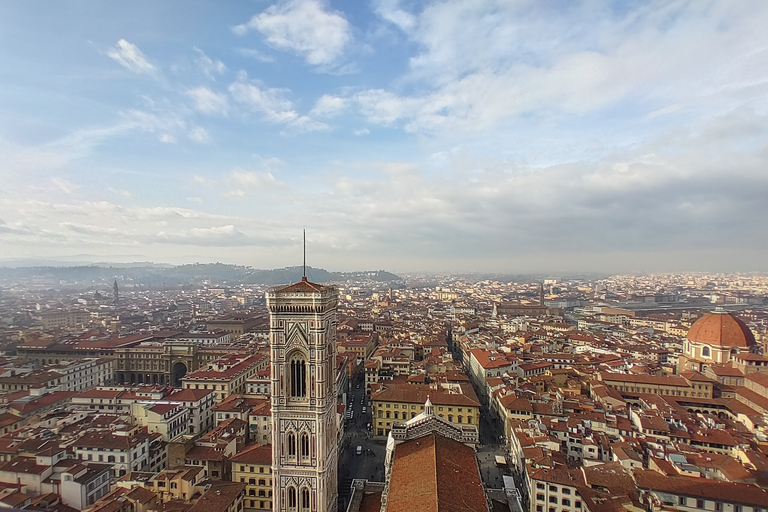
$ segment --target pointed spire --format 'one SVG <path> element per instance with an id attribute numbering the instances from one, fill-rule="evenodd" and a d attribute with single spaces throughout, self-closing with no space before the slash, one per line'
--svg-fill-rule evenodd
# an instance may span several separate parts
<path id="1" fill-rule="evenodd" d="M 303 232 L 303 274 L 302 281 L 306 281 L 307 280 L 306 273 L 306 230 L 304 227 Z"/>
<path id="2" fill-rule="evenodd" d="M 428 395 L 426 401 L 424 405 L 424 414 L 427 416 L 434 416 L 434 407 Z"/>

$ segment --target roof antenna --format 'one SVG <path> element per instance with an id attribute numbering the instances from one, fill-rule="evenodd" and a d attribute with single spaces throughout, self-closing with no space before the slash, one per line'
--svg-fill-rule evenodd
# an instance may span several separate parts
<path id="1" fill-rule="evenodd" d="M 305 281 L 307 280 L 306 275 L 306 230 L 307 229 L 303 228 L 303 276 L 302 280 Z"/>

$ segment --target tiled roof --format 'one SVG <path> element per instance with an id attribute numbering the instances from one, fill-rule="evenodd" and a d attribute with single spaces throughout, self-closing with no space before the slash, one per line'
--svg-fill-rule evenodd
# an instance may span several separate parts
<path id="1" fill-rule="evenodd" d="M 275 290 L 275 293 L 319 293 L 325 290 L 324 286 L 310 282 L 304 277 L 300 282 L 289 285 L 282 288 Z"/>
<path id="2" fill-rule="evenodd" d="M 635 470 L 633 474 L 638 488 L 645 489 L 696 498 L 701 498 L 721 502 L 732 503 L 757 507 L 765 507 L 768 502 L 768 491 L 755 486 L 730 482 L 709 480 L 703 486 L 701 478 L 680 476 L 681 477 L 670 477 L 651 470 Z"/>
<path id="3" fill-rule="evenodd" d="M 687 335 L 688 340 L 704 344 L 721 347 L 751 347 L 756 345 L 754 334 L 744 322 L 730 313 L 724 313 L 717 312 L 706 314 L 692 325 Z"/>
<path id="4" fill-rule="evenodd" d="M 486 510 L 485 496 L 473 448 L 435 433 L 405 442 L 396 446 L 388 493 L 387 512 L 458 512 Z"/>
<path id="5" fill-rule="evenodd" d="M 230 459 L 232 463 L 245 463 L 254 464 L 271 465 L 272 461 L 272 444 L 260 445 L 256 445 L 248 446 L 235 455 Z"/>
<path id="6" fill-rule="evenodd" d="M 467 385 L 460 385 L 463 393 L 453 393 L 442 390 L 437 390 L 429 387 L 416 384 L 385 385 L 378 391 L 371 394 L 371 401 L 396 402 L 401 402 L 423 405 L 428 397 L 434 405 L 439 406 L 447 405 L 454 406 L 460 406 L 479 407 L 480 404 L 473 390 Z"/>

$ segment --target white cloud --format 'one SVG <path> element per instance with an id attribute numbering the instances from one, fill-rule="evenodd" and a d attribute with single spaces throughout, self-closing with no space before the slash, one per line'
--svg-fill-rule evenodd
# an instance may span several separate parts
<path id="1" fill-rule="evenodd" d="M 256 172 L 246 171 L 237 167 L 230 173 L 229 177 L 232 182 L 237 185 L 246 188 L 262 188 L 282 185 L 274 176 L 271 172 L 266 171 Z"/>
<path id="2" fill-rule="evenodd" d="M 187 91 L 187 95 L 193 100 L 195 108 L 199 111 L 208 114 L 214 114 L 226 116 L 229 108 L 229 104 L 226 95 L 217 93 L 206 87 L 198 87 Z"/>
<path id="3" fill-rule="evenodd" d="M 384 20 L 397 26 L 420 50 L 411 58 L 409 74 L 397 82 L 397 89 L 371 89 L 352 96 L 361 112 L 372 122 L 383 124 L 401 123 L 409 132 L 458 135 L 488 130 L 524 118 L 531 125 L 538 117 L 577 116 L 617 109 L 629 103 L 650 106 L 646 119 L 659 121 L 677 109 L 704 116 L 718 114 L 745 101 L 764 101 L 768 70 L 765 64 L 768 33 L 763 29 L 768 20 L 768 3 L 746 2 L 733 6 L 724 2 L 700 3 L 680 2 L 632 6 L 618 11 L 604 3 L 570 3 L 568 9 L 526 2 L 479 1 L 475 2 L 433 2 L 409 11 L 394 0 L 380 0 L 374 10 Z M 626 117 L 626 110 L 615 114 Z"/>
<path id="4" fill-rule="evenodd" d="M 166 133 L 162 134 L 158 137 L 158 141 L 168 144 L 174 144 L 176 143 L 176 139 L 173 135 Z"/>
<path id="5" fill-rule="evenodd" d="M 252 110 L 261 113 L 269 120 L 273 122 L 288 122 L 295 119 L 299 116 L 294 109 L 294 105 L 286 96 L 289 91 L 286 89 L 270 88 L 264 87 L 257 81 L 248 81 L 245 74 L 241 73 L 238 80 L 229 86 L 229 90 L 235 100 L 247 106 Z"/>
<path id="6" fill-rule="evenodd" d="M 215 75 L 220 75 L 227 71 L 227 68 L 222 61 L 212 59 L 206 55 L 203 51 L 195 47 L 194 50 L 197 54 L 197 56 L 194 60 L 199 69 L 204 75 L 213 80 L 215 80 Z"/>
<path id="7" fill-rule="evenodd" d="M 290 51 L 303 57 L 308 64 L 320 66 L 332 65 L 340 59 L 345 49 L 352 39 L 352 33 L 348 22 L 339 11 L 327 11 L 319 0 L 290 0 L 271 6 L 261 13 L 253 17 L 245 24 L 234 27 L 235 34 L 244 34 L 249 30 L 256 30 L 264 36 L 267 44 L 277 49 Z"/>
<path id="8" fill-rule="evenodd" d="M 203 185 L 207 186 L 211 186 L 216 183 L 215 181 L 198 175 L 194 175 L 193 177 L 193 181 L 194 183 Z"/>
<path id="9" fill-rule="evenodd" d="M 353 132 L 354 135 L 359 136 L 367 135 L 370 133 L 369 129 L 365 128 L 361 128 L 363 129 L 355 129 Z"/>
<path id="10" fill-rule="evenodd" d="M 124 39 L 120 39 L 114 48 L 110 49 L 107 53 L 108 56 L 132 72 L 142 74 L 154 74 L 157 70 L 155 66 L 148 61 L 138 47 Z"/>
<path id="11" fill-rule="evenodd" d="M 204 128 L 200 127 L 193 127 L 187 134 L 188 138 L 193 141 L 199 143 L 205 143 L 209 141 L 210 137 L 208 133 Z"/>
<path id="12" fill-rule="evenodd" d="M 51 178 L 52 183 L 62 192 L 65 194 L 70 195 L 74 194 L 80 187 L 80 186 L 72 183 L 62 178 L 58 177 L 53 177 L 55 178 Z"/>
<path id="13" fill-rule="evenodd" d="M 259 61 L 267 63 L 274 61 L 274 58 L 268 55 L 265 55 L 261 52 L 257 50 L 248 48 L 240 48 L 236 50 L 242 55 L 251 58 L 253 58 Z"/>
<path id="14" fill-rule="evenodd" d="M 348 101 L 347 99 L 340 97 L 326 94 L 319 98 L 310 112 L 310 116 L 321 117 L 332 117 L 338 115 L 347 107 Z"/>
<path id="15" fill-rule="evenodd" d="M 308 116 L 299 114 L 295 109 L 293 102 L 286 97 L 290 90 L 264 87 L 259 81 L 249 81 L 245 73 L 241 71 L 237 81 L 229 86 L 229 90 L 235 100 L 245 105 L 251 110 L 261 114 L 270 122 L 284 124 L 289 128 L 288 132 L 302 132 L 322 130 L 327 129 L 327 125 L 312 119 Z"/>

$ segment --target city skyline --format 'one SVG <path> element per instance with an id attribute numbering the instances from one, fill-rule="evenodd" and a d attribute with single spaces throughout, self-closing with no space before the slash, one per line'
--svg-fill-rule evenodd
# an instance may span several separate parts
<path id="1" fill-rule="evenodd" d="M 559 272 L 766 271 L 766 185 L 768 56 L 768 6 L 759 2 L 653 2 L 636 6 L 581 3 L 543 5 L 536 2 L 431 2 L 294 0 L 230 5 L 138 2 L 129 5 L 24 3 L 0 5 L 0 57 L 4 63 L 0 91 L 0 237 L 3 259 L 47 258 L 66 261 L 226 262 L 270 269 L 301 264 L 301 228 L 307 226 L 308 264 L 330 270 Z"/>

